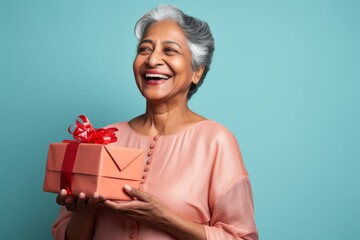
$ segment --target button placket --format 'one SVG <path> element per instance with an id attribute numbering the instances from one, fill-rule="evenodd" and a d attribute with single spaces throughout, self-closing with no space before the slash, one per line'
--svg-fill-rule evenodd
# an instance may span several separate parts
<path id="1" fill-rule="evenodd" d="M 134 239 L 137 235 L 137 224 L 136 222 L 132 222 L 129 224 L 130 234 L 129 232 L 129 237 L 130 239 Z"/>
<path id="2" fill-rule="evenodd" d="M 153 137 L 152 141 L 149 146 L 149 149 L 146 156 L 145 166 L 144 166 L 142 178 L 139 184 L 139 190 L 142 191 L 143 189 L 144 184 L 146 180 L 147 174 L 148 176 L 148 171 L 150 170 L 150 166 L 152 161 L 152 159 L 157 142 L 159 138 L 159 136 L 157 135 Z"/>

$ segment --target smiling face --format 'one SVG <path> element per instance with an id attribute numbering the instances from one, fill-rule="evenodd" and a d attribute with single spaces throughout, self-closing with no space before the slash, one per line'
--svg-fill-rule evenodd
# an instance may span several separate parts
<path id="1" fill-rule="evenodd" d="M 169 20 L 163 20 L 154 23 L 149 26 L 139 44 L 138 48 L 138 52 L 133 65 L 133 70 L 137 85 L 141 93 L 147 100 L 154 101 L 160 101 L 173 100 L 178 101 L 187 100 L 187 96 L 191 83 L 198 83 L 202 73 L 202 68 L 196 71 L 192 70 L 191 53 L 188 46 L 187 39 L 182 29 L 178 26 L 176 22 Z"/>

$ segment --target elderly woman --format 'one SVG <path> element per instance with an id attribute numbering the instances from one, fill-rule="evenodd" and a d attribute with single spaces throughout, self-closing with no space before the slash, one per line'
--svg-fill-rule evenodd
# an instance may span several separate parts
<path id="1" fill-rule="evenodd" d="M 60 214 L 53 227 L 54 239 L 104 239 L 108 240 L 115 239 L 161 240 L 180 239 L 188 240 L 195 239 L 221 240 L 230 239 L 258 239 L 254 218 L 254 211 L 251 187 L 236 139 L 226 128 L 191 111 L 188 106 L 188 101 L 202 83 L 209 69 L 214 49 L 214 41 L 207 23 L 187 15 L 174 6 L 160 6 L 145 14 L 137 23 L 135 27 L 136 36 L 139 40 L 137 53 L 133 66 L 136 83 L 146 102 L 145 113 L 127 122 L 122 122 L 111 125 L 118 128 L 116 146 L 139 148 L 148 151 L 144 163 L 143 176 L 138 190 L 127 185 L 122 189 L 114 189 L 114 191 L 124 191 L 135 200 L 118 202 L 105 199 L 96 193 L 92 196 L 86 196 L 82 193 L 77 197 L 67 196 L 66 191 L 62 189 L 57 198 L 57 203 L 62 205 Z"/>

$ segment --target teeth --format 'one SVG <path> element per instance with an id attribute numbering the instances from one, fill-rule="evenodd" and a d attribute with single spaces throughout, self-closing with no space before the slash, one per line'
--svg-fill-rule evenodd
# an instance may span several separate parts
<path id="1" fill-rule="evenodd" d="M 168 79 L 169 77 L 163 74 L 155 74 L 147 73 L 145 76 L 145 77 L 150 78 L 155 78 L 153 77 L 158 78 Z"/>

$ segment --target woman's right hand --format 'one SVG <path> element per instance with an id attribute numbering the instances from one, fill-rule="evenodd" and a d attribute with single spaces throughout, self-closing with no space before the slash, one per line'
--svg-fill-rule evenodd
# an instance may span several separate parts
<path id="1" fill-rule="evenodd" d="M 65 235 L 66 233 L 66 239 L 70 240 L 75 239 L 73 240 L 92 239 L 94 231 L 95 217 L 96 213 L 96 209 L 99 203 L 105 202 L 105 199 L 97 193 L 94 193 L 93 196 L 87 197 L 82 191 L 78 196 L 68 195 L 65 189 L 62 189 L 57 196 L 56 201 L 60 206 L 65 206 L 67 210 L 73 212 L 71 216 L 70 220 L 67 225 Z"/>
<path id="2" fill-rule="evenodd" d="M 90 197 L 86 197 L 86 195 L 82 192 L 80 193 L 78 197 L 72 195 L 68 195 L 66 190 L 62 189 L 58 195 L 56 199 L 57 204 L 64 206 L 65 206 L 68 211 L 82 213 L 93 213 L 96 208 L 99 202 L 100 203 L 101 203 L 105 201 L 105 199 L 97 193 L 95 193 Z"/>

